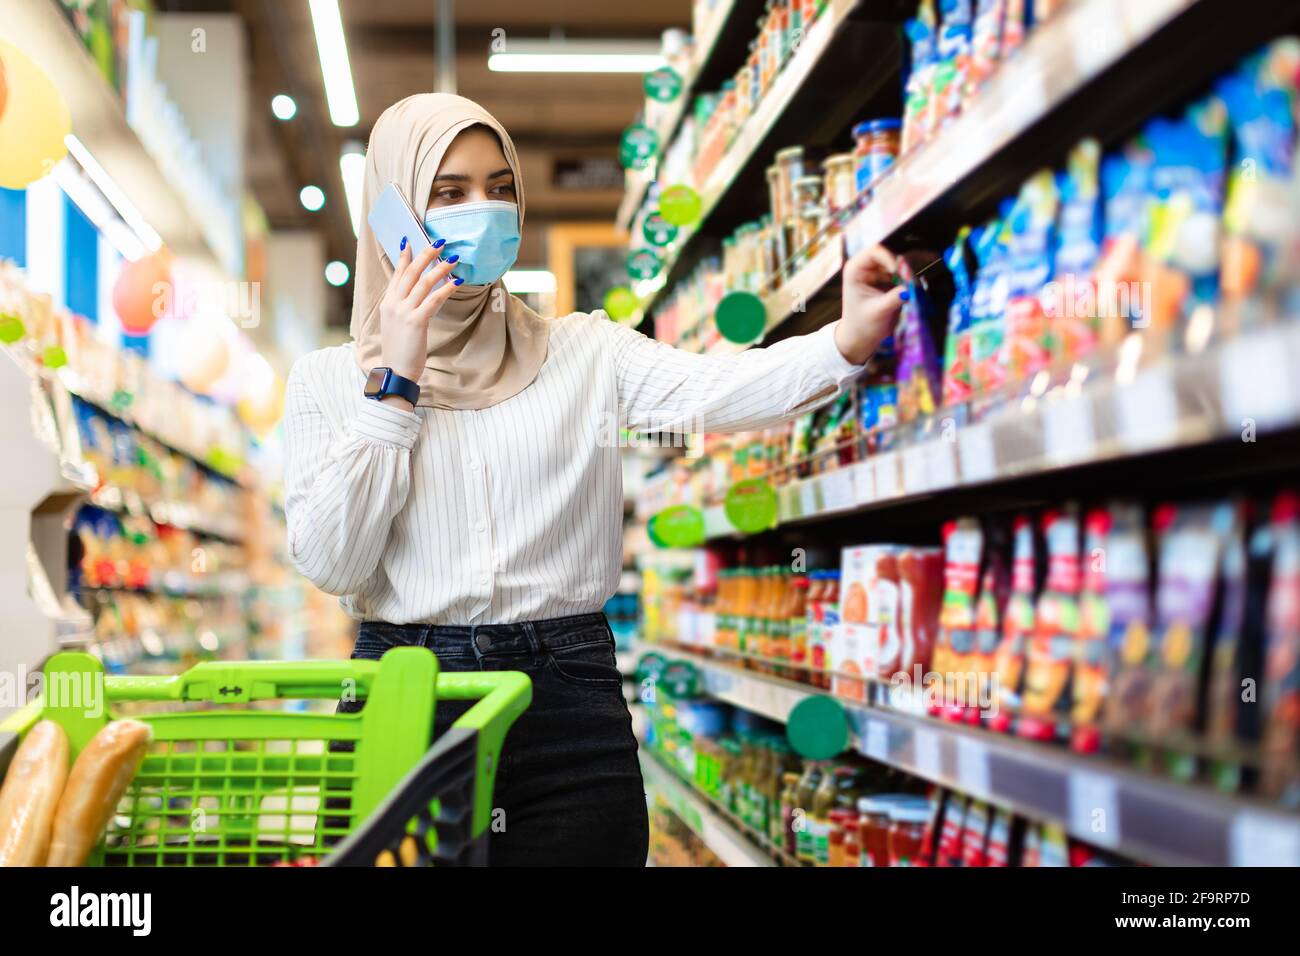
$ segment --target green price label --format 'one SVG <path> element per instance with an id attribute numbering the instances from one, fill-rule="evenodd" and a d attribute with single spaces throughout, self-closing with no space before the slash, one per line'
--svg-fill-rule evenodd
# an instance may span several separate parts
<path id="1" fill-rule="evenodd" d="M 666 246 L 674 240 L 678 233 L 678 227 L 664 219 L 659 212 L 654 212 L 647 215 L 643 220 L 642 233 L 645 239 L 653 245 L 659 247 Z"/>
<path id="2" fill-rule="evenodd" d="M 626 321 L 634 316 L 640 304 L 637 296 L 628 287 L 620 286 L 609 290 L 606 294 L 603 301 L 604 309 L 611 319 L 618 322 Z"/>
<path id="3" fill-rule="evenodd" d="M 642 124 L 633 124 L 625 129 L 620 139 L 620 160 L 624 168 L 643 168 L 658 151 L 658 136 L 654 131 Z"/>
<path id="4" fill-rule="evenodd" d="M 689 505 L 676 505 L 657 513 L 651 520 L 654 528 L 656 538 L 663 542 L 663 547 L 674 548 L 693 548 L 705 541 L 705 530 L 703 514 L 699 509 Z"/>
<path id="5" fill-rule="evenodd" d="M 714 319 L 719 332 L 729 341 L 739 344 L 748 344 L 757 340 L 765 330 L 767 317 L 766 308 L 761 298 L 752 293 L 744 291 L 734 291 L 725 295 L 719 302 L 715 310 Z"/>
<path id="6" fill-rule="evenodd" d="M 731 486 L 727 493 L 724 504 L 724 512 L 729 522 L 739 531 L 750 534 L 768 530 L 776 525 L 778 505 L 776 492 L 768 481 L 760 478 L 742 480 Z"/>
<path id="7" fill-rule="evenodd" d="M 688 185 L 677 184 L 664 189 L 659 198 L 659 213 L 668 222 L 679 227 L 692 225 L 699 220 L 702 206 L 698 193 Z"/>
<path id="8" fill-rule="evenodd" d="M 810 695 L 798 703 L 790 712 L 787 719 L 787 738 L 794 751 L 809 760 L 827 760 L 838 756 L 848 747 L 849 733 L 849 723 L 848 716 L 842 704 L 830 697 L 819 695 Z"/>
<path id="9" fill-rule="evenodd" d="M 627 271 L 632 278 L 644 280 L 654 278 L 659 272 L 662 267 L 662 261 L 659 255 L 652 249 L 642 248 L 630 251 L 626 260 Z"/>
<path id="10" fill-rule="evenodd" d="M 679 699 L 689 698 L 696 695 L 698 683 L 695 667 L 688 661 L 670 661 L 664 669 L 658 681 L 658 685 L 664 688 L 670 696 Z"/>
<path id="11" fill-rule="evenodd" d="M 683 87 L 683 81 L 680 75 L 670 67 L 665 66 L 643 75 L 643 89 L 648 97 L 659 102 L 671 102 L 679 96 Z"/>
<path id="12" fill-rule="evenodd" d="M 13 343 L 18 341 L 25 335 L 25 326 L 21 319 L 16 316 L 4 313 L 0 318 L 0 341 L 7 343 Z"/>

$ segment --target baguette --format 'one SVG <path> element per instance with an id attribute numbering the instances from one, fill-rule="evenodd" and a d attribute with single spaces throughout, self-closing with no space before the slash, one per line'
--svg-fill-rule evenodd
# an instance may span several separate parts
<path id="1" fill-rule="evenodd" d="M 32 727 L 14 755 L 0 791 L 0 867 L 21 866 L 42 866 L 45 862 L 50 845 L 53 818 L 68 775 L 70 744 L 62 725 L 43 719 Z"/>
<path id="2" fill-rule="evenodd" d="M 80 754 L 74 764 L 55 812 L 50 849 L 47 866 L 82 866 L 90 856 L 145 755 L 152 736 L 152 729 L 142 722 L 131 720 L 115 720 L 100 730 Z"/>

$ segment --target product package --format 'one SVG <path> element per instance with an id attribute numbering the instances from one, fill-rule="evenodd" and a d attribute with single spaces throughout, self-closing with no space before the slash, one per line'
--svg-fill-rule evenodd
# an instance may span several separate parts
<path id="1" fill-rule="evenodd" d="M 1010 232 L 1008 243 L 1008 301 L 1006 307 L 1005 371 L 1010 381 L 1022 381 L 1050 363 L 1053 350 L 1050 326 L 1042 298 L 1044 289 L 1052 276 L 1052 253 L 1059 202 L 1055 176 L 1050 170 L 1041 170 L 1024 183 L 1012 209 L 1009 222 Z"/>
<path id="2" fill-rule="evenodd" d="M 1044 305 L 1051 331 L 1054 359 L 1073 362 L 1085 357 L 1095 349 L 1100 340 L 1100 312 L 1092 276 L 1101 252 L 1102 212 L 1100 184 L 1100 145 L 1095 139 L 1085 139 L 1071 151 L 1066 171 L 1057 178 L 1060 201 L 1052 282 L 1044 296 Z"/>
<path id="3" fill-rule="evenodd" d="M 1022 712 L 1017 731 L 1021 736 L 1047 741 L 1067 738 L 1073 668 L 1078 649 L 1079 613 L 1079 594 L 1081 582 L 1079 524 L 1076 509 L 1069 508 L 1046 512 L 1042 521 L 1048 571 L 1035 609 L 1035 629 L 1027 650 Z"/>
<path id="4" fill-rule="evenodd" d="M 936 120 L 930 124 L 932 130 L 942 128 L 961 111 L 970 66 L 972 34 L 972 0 L 940 0 L 941 21 L 937 41 L 937 59 L 932 103 L 937 115 Z"/>
<path id="5" fill-rule="evenodd" d="M 1101 163 L 1101 180 L 1104 212 L 1102 250 L 1093 276 L 1102 345 L 1113 348 L 1132 330 L 1147 328 L 1150 323 L 1150 296 L 1132 293 L 1149 287 L 1143 285 L 1148 271 L 1141 240 L 1147 230 L 1149 188 L 1153 156 L 1140 137 L 1131 141 L 1119 152 L 1106 156 Z"/>
<path id="6" fill-rule="evenodd" d="M 859 675 L 876 675 L 878 655 L 883 642 L 897 642 L 900 591 L 898 577 L 898 548 L 890 545 L 865 545 L 844 548 L 841 562 L 841 620 L 832 640 L 831 656 L 834 663 L 833 693 L 855 700 L 867 700 L 868 686 Z"/>
<path id="7" fill-rule="evenodd" d="M 991 687 L 996 667 L 996 655 L 1003 626 L 1003 615 L 1007 601 L 1010 582 L 1001 542 L 995 539 L 986 546 L 985 566 L 981 579 L 979 594 L 976 604 L 974 646 L 965 666 L 968 682 L 965 694 L 967 704 L 963 711 L 966 721 L 972 724 L 979 724 L 984 710 L 992 703 Z"/>
<path id="8" fill-rule="evenodd" d="M 960 682 L 965 687 L 964 675 L 968 670 L 968 658 L 974 648 L 975 602 L 983 542 L 983 533 L 977 518 L 964 518 L 944 525 L 944 587 L 940 617 L 940 638 L 934 653 L 933 669 L 944 677 L 946 706 L 931 712 L 958 720 L 964 713 L 965 707 L 954 704 Z"/>
<path id="9" fill-rule="evenodd" d="M 904 23 L 904 31 L 910 43 L 910 69 L 904 85 L 904 108 L 900 147 L 900 155 L 906 155 L 928 138 L 927 122 L 933 111 L 932 102 L 937 55 L 936 46 L 936 33 L 937 25 L 933 0 L 921 0 L 916 17 Z"/>
<path id="10" fill-rule="evenodd" d="M 970 327 L 970 360 L 972 387 L 976 393 L 988 393 L 1001 387 L 1007 381 L 1004 361 L 1005 319 L 1009 286 L 1009 265 L 1006 246 L 1011 232 L 1008 224 L 1012 200 L 1003 200 L 998 217 L 972 234 L 972 246 L 978 265 L 978 272 L 972 289 Z"/>
<path id="11" fill-rule="evenodd" d="M 999 62 L 1005 0 L 978 0 L 972 27 L 971 55 L 970 66 L 967 72 L 965 96 L 968 100 L 974 97 L 980 88 L 993 72 Z"/>
<path id="12" fill-rule="evenodd" d="M 1003 617 L 1003 629 L 995 660 L 994 704 L 989 723 L 993 730 L 1005 733 L 1012 727 L 1021 704 L 1027 643 L 1034 631 L 1034 602 L 1037 586 L 1036 545 L 1033 523 L 1028 516 L 1016 518 L 1013 527 L 1013 548 L 1011 588 Z"/>
<path id="13" fill-rule="evenodd" d="M 1273 544 L 1272 578 L 1268 593 L 1266 615 L 1267 640 L 1264 680 L 1264 710 L 1262 791 L 1292 808 L 1300 804 L 1300 495 L 1288 492 L 1277 496 L 1271 516 Z"/>
<path id="14" fill-rule="evenodd" d="M 942 402 L 944 406 L 950 406 L 966 401 L 972 394 L 970 339 L 971 311 L 975 265 L 968 241 L 971 229 L 964 226 L 959 231 L 955 242 L 945 253 L 945 262 L 953 278 L 955 290 L 949 313 L 947 332 L 945 339 L 942 387 Z"/>

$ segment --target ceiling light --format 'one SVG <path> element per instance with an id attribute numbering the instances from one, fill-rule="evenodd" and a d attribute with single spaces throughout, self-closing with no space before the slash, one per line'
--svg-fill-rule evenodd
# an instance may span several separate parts
<path id="1" fill-rule="evenodd" d="M 498 72 L 602 73 L 648 73 L 665 64 L 658 41 L 596 40 L 510 40 L 506 51 L 489 54 L 488 65 L 490 70 Z"/>
<path id="2" fill-rule="evenodd" d="M 81 141 L 74 134 L 68 133 L 64 141 L 70 152 L 87 176 L 122 220 L 138 238 L 149 252 L 157 251 L 163 244 L 161 237 L 149 224 L 124 192 L 104 169 Z"/>
<path id="3" fill-rule="evenodd" d="M 364 148 L 360 143 L 353 141 L 345 145 L 339 161 L 341 175 L 345 196 L 355 235 L 359 233 L 359 226 L 362 202 L 365 164 Z"/>
<path id="4" fill-rule="evenodd" d="M 296 114 L 297 108 L 296 103 L 293 98 L 285 94 L 278 94 L 271 100 L 271 109 L 276 118 L 282 121 L 287 121 L 292 119 Z"/>
<path id="5" fill-rule="evenodd" d="M 113 208 L 87 177 L 78 171 L 75 163 L 65 159 L 54 166 L 51 175 L 59 187 L 87 218 L 111 246 L 128 261 L 135 261 L 145 256 L 148 251 L 138 236 L 116 214 Z"/>
<path id="6" fill-rule="evenodd" d="M 310 8 L 331 121 L 337 126 L 350 127 L 359 123 L 359 112 L 341 16 L 337 0 L 310 0 Z"/>
<path id="7" fill-rule="evenodd" d="M 339 287 L 345 285 L 350 276 L 350 271 L 347 265 L 343 262 L 339 260 L 333 260 L 326 265 L 324 273 L 326 279 L 332 286 Z"/>
<path id="8" fill-rule="evenodd" d="M 302 188 L 300 192 L 300 200 L 302 204 L 308 211 L 315 212 L 320 210 L 323 206 L 325 202 L 325 193 L 317 186 L 313 185 L 309 185 Z"/>
<path id="9" fill-rule="evenodd" d="M 557 285 L 555 275 L 547 270 L 525 270 L 508 270 L 502 279 L 508 291 L 515 294 L 538 293 L 554 293 Z"/>

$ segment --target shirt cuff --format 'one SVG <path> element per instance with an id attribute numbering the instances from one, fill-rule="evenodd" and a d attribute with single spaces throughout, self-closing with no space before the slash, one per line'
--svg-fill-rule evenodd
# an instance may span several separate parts
<path id="1" fill-rule="evenodd" d="M 376 400 L 366 399 L 354 422 L 354 429 L 360 437 L 377 443 L 393 445 L 409 450 L 413 447 L 418 436 L 422 419 L 416 412 L 404 410 Z"/>
<path id="2" fill-rule="evenodd" d="M 859 374 L 866 365 L 854 365 L 845 358 L 834 341 L 835 321 L 813 332 L 811 337 L 814 341 L 814 353 L 817 365 L 837 386 L 841 386 L 848 380 Z"/>

